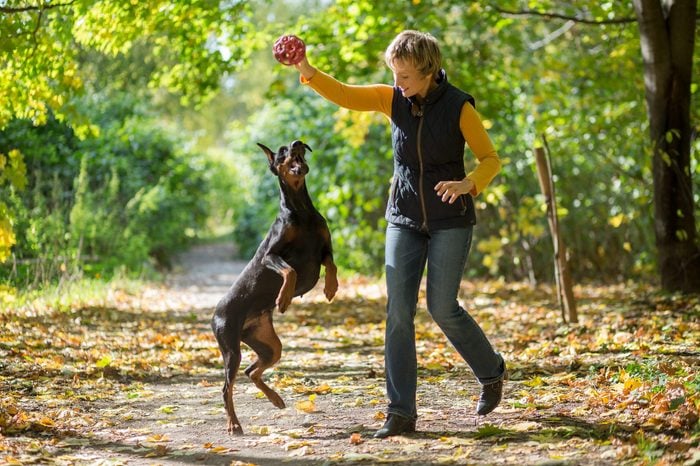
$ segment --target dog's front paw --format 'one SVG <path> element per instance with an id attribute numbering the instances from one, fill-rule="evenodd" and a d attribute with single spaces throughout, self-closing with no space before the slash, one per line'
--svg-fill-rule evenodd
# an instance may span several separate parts
<path id="1" fill-rule="evenodd" d="M 324 288 L 324 292 L 325 296 L 329 302 L 333 299 L 336 293 L 338 287 L 336 282 L 335 287 L 328 287 Z"/>
<path id="2" fill-rule="evenodd" d="M 326 297 L 329 302 L 333 299 L 338 289 L 338 282 L 336 277 L 330 277 L 326 276 L 325 284 L 324 289 L 324 293 Z"/>
<path id="3" fill-rule="evenodd" d="M 292 268 L 288 268 L 283 275 L 283 282 L 276 300 L 276 304 L 280 313 L 284 313 L 289 306 L 294 296 L 294 292 L 296 287 L 296 282 L 297 276 L 296 271 Z"/>
<path id="4" fill-rule="evenodd" d="M 291 303 L 293 295 L 290 293 L 286 293 L 280 292 L 276 300 L 276 304 L 280 313 L 284 313 L 287 309 Z"/>

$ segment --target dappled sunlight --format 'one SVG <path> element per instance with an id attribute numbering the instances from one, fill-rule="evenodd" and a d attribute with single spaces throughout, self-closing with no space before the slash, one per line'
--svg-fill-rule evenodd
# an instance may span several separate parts
<path id="1" fill-rule="evenodd" d="M 431 459 L 488 463 L 488 452 L 522 452 L 536 462 L 552 457 L 625 460 L 641 457 L 652 444 L 664 458 L 680 458 L 691 448 L 693 427 L 698 423 L 698 298 L 664 295 L 647 288 L 582 286 L 577 289 L 581 324 L 563 324 L 552 287 L 488 281 L 463 281 L 460 297 L 506 359 L 511 374 L 501 406 L 483 422 L 472 414 L 479 388 L 471 372 L 430 319 L 421 293 L 416 323 L 419 376 L 419 432 L 413 436 L 375 444 L 367 439 L 384 418 L 383 337 L 386 300 L 381 279 L 354 277 L 341 280 L 340 291 L 331 304 L 326 301 L 320 285 L 302 298 L 295 298 L 285 315 L 275 314 L 275 325 L 283 345 L 282 359 L 266 376 L 287 403 L 289 410 L 277 411 L 241 373 L 234 397 L 252 437 L 245 445 L 281 450 L 275 455 L 286 458 L 298 455 L 314 459 L 382 461 L 394 449 L 418 462 Z M 0 454 L 18 455 L 25 461 L 51 455 L 131 455 L 170 458 L 194 454 L 234 459 L 236 450 L 226 438 L 219 391 L 223 379 L 221 358 L 209 326 L 211 310 L 195 307 L 180 287 L 152 286 L 137 291 L 113 290 L 100 302 L 78 304 L 68 309 L 18 309 L 2 311 L 0 398 Z M 206 417 L 210 439 L 196 444 L 184 440 L 201 428 Z M 242 368 L 251 362 L 254 354 L 244 346 Z M 358 447 L 349 448 L 352 432 Z"/>

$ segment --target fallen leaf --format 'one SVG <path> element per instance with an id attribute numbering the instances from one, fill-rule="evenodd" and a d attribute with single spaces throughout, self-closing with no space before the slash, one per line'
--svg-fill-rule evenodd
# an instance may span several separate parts
<path id="1" fill-rule="evenodd" d="M 178 410 L 179 408 L 178 406 L 174 405 L 166 405 L 159 407 L 158 410 L 159 411 L 166 414 L 171 414 Z"/>
<path id="2" fill-rule="evenodd" d="M 165 442 L 170 442 L 170 440 L 167 435 L 163 434 L 154 434 L 146 438 L 147 443 L 148 442 L 154 443 Z"/>
<path id="3" fill-rule="evenodd" d="M 295 403 L 295 408 L 299 411 L 306 413 L 312 413 L 316 411 L 316 407 L 315 402 L 316 396 L 317 395 L 313 394 L 309 396 L 308 400 L 300 401 Z"/>

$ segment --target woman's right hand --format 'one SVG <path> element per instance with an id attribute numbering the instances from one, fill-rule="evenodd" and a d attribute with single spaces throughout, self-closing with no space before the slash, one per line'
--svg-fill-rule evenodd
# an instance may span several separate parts
<path id="1" fill-rule="evenodd" d="M 315 74 L 317 69 L 311 65 L 305 55 L 300 62 L 293 66 L 297 69 L 306 80 L 312 79 Z"/>

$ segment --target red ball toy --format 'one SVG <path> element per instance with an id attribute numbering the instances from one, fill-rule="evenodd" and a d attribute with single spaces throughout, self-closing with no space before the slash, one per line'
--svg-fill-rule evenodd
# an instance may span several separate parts
<path id="1" fill-rule="evenodd" d="M 299 63 L 305 56 L 305 43 L 298 37 L 294 35 L 283 35 L 273 44 L 273 54 L 277 61 L 285 65 L 294 65 Z"/>

